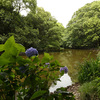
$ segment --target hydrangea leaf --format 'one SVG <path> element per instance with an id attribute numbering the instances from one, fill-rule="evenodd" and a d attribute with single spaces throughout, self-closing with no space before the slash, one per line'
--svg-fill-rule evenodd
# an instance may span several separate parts
<path id="1" fill-rule="evenodd" d="M 15 45 L 15 43 L 14 36 L 12 36 L 5 42 L 4 47 L 4 49 L 8 51 L 10 48 L 11 50 L 11 47 Z"/>
<path id="2" fill-rule="evenodd" d="M 21 65 L 24 65 L 26 63 L 31 63 L 31 60 L 27 58 L 28 59 L 24 59 L 22 56 L 18 56 L 16 60 L 17 63 Z"/>
<path id="3" fill-rule="evenodd" d="M 4 49 L 4 45 L 2 43 L 0 46 L 0 51 L 3 51 Z"/>
<path id="4" fill-rule="evenodd" d="M 2 66 L 6 65 L 10 62 L 9 59 L 3 58 L 5 57 L 0 57 L 0 66 Z"/>
<path id="5" fill-rule="evenodd" d="M 53 58 L 54 57 L 48 54 L 49 53 L 44 53 L 44 56 L 42 60 L 42 63 L 46 63 L 51 61 Z"/>
<path id="6" fill-rule="evenodd" d="M 35 57 L 33 60 L 34 65 L 35 63 L 39 63 L 39 61 L 40 61 L 38 57 Z"/>
<path id="7" fill-rule="evenodd" d="M 30 99 L 31 100 L 32 100 L 38 97 L 44 95 L 42 94 L 46 93 L 46 91 L 40 90 L 36 92 L 35 92 Z"/>
<path id="8" fill-rule="evenodd" d="M 15 46 L 20 54 L 20 52 L 25 52 L 25 47 L 23 45 L 16 43 L 15 42 Z"/>

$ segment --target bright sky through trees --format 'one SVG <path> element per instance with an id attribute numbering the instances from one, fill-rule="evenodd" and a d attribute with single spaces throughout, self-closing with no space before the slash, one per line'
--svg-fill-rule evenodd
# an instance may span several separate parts
<path id="1" fill-rule="evenodd" d="M 68 22 L 71 18 L 74 12 L 78 10 L 80 8 L 84 6 L 85 4 L 90 3 L 94 1 L 97 1 L 95 0 L 37 0 L 37 6 L 39 7 L 43 7 L 45 10 L 50 12 L 52 16 L 54 16 L 58 21 L 58 22 L 62 23 L 65 28 Z"/>

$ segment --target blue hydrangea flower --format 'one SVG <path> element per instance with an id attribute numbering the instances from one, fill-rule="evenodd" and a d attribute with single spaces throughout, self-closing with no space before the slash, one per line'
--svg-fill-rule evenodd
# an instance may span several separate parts
<path id="1" fill-rule="evenodd" d="M 68 72 L 68 68 L 65 66 L 66 67 L 62 67 L 60 68 L 60 72 L 63 71 L 65 72 L 63 73 L 67 73 Z"/>
<path id="2" fill-rule="evenodd" d="M 27 54 L 25 55 L 29 57 L 33 56 L 37 56 L 38 54 L 38 53 L 37 49 L 36 49 L 32 47 L 30 47 L 30 48 L 26 50 L 25 54 Z"/>

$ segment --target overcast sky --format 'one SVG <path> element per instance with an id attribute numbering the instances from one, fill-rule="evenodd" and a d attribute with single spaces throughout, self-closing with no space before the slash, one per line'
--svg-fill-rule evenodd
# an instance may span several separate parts
<path id="1" fill-rule="evenodd" d="M 75 11 L 76 11 L 80 8 L 84 6 L 85 4 L 90 3 L 94 1 L 97 1 L 95 0 L 37 0 L 37 6 L 39 7 L 43 7 L 45 11 L 49 11 L 53 17 L 55 17 L 58 21 L 58 22 L 62 23 L 65 28 L 68 22 L 71 18 Z"/>

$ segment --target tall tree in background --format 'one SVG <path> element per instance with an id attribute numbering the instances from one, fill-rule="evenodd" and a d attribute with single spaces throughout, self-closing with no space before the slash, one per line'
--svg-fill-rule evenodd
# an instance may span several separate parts
<path id="1" fill-rule="evenodd" d="M 9 33 L 15 33 L 16 35 L 16 28 L 18 27 L 22 27 L 24 23 L 21 22 L 23 22 L 23 18 L 20 14 L 20 11 L 24 9 L 24 10 L 28 8 L 34 12 L 35 14 L 36 6 L 36 0 L 28 0 L 30 1 L 26 0 L 0 0 L 0 43 L 4 43 L 5 40 L 9 37 Z"/>
<path id="2" fill-rule="evenodd" d="M 59 50 L 62 43 L 62 35 L 65 28 L 59 23 L 58 23 L 56 19 L 52 17 L 50 13 L 46 11 L 42 8 L 37 7 L 39 8 L 36 9 L 36 13 L 35 14 L 31 12 L 28 14 L 26 18 L 27 18 L 27 24 L 30 26 L 35 27 L 33 28 L 38 29 L 39 32 L 38 37 L 38 43 L 37 48 L 40 50 L 49 50 L 47 49 L 52 50 L 57 50 L 57 49 Z"/>
<path id="3" fill-rule="evenodd" d="M 87 4 L 74 13 L 74 16 L 73 14 L 72 18 L 68 24 L 66 30 L 66 42 L 64 43 L 65 47 L 76 48 L 92 48 L 100 46 L 100 1 L 94 1 L 94 2 Z"/>
<path id="4" fill-rule="evenodd" d="M 4 43 L 9 36 L 14 35 L 15 37 L 16 42 L 21 44 L 28 48 L 31 46 L 38 49 L 39 50 L 60 50 L 62 45 L 62 39 L 63 33 L 65 29 L 62 25 L 63 24 L 58 23 L 56 19 L 53 17 L 52 17 L 50 13 L 46 11 L 42 8 L 38 8 L 36 5 L 36 0 L 0 0 L 0 43 Z M 23 16 L 19 13 L 23 10 L 27 10 L 25 9 L 29 9 L 30 11 L 27 16 Z"/>

